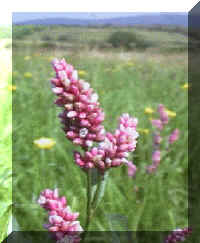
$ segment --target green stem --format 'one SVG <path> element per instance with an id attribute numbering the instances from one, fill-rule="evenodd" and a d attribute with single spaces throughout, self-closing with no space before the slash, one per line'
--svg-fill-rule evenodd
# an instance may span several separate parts
<path id="1" fill-rule="evenodd" d="M 92 190 L 91 185 L 91 170 L 89 169 L 87 173 L 87 216 L 85 228 L 85 231 L 88 231 L 90 223 L 91 217 L 91 205 L 92 193 L 91 188 Z"/>
<path id="2" fill-rule="evenodd" d="M 91 218 L 91 208 L 92 192 L 92 171 L 89 169 L 87 173 L 87 205 L 86 214 L 87 212 L 86 219 L 86 223 L 84 229 L 84 234 L 82 236 L 82 241 L 80 242 L 84 243 L 86 238 L 86 236 L 88 232 L 89 227 Z"/>
<path id="3" fill-rule="evenodd" d="M 101 181 L 102 183 L 101 179 L 102 175 L 98 175 L 98 182 L 94 197 L 93 196 L 92 207 L 94 209 L 96 209 L 98 197 L 99 197 L 100 190 L 101 186 Z"/>
<path id="4" fill-rule="evenodd" d="M 98 185 L 97 188 L 92 204 L 93 213 L 94 213 L 104 194 L 106 183 L 108 175 L 108 171 L 107 170 L 104 174 L 100 174 L 99 177 Z"/>
<path id="5" fill-rule="evenodd" d="M 91 222 L 91 220 L 94 214 L 96 209 L 104 194 L 105 184 L 106 186 L 106 181 L 108 174 L 108 172 L 105 172 L 103 175 L 101 174 L 98 175 L 98 183 L 93 200 L 92 199 L 92 170 L 88 170 L 87 175 L 87 217 L 85 227 L 84 229 L 85 231 L 82 238 L 82 242 L 85 242 L 85 239 L 88 232 L 89 226 Z"/>

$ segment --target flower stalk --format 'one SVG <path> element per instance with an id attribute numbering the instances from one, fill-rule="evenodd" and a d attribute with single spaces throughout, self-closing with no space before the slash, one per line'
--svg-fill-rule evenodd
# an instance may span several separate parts
<path id="1" fill-rule="evenodd" d="M 138 121 L 137 118 L 129 116 L 129 114 L 122 114 L 119 119 L 118 126 L 114 133 L 107 132 L 102 124 L 105 116 L 98 100 L 98 95 L 94 92 L 89 83 L 81 79 L 79 79 L 77 70 L 71 65 L 62 60 L 54 59 L 52 63 L 56 76 L 51 81 L 53 94 L 54 93 L 57 97 L 55 104 L 62 108 L 62 112 L 59 114 L 65 135 L 73 144 L 82 148 L 83 152 L 74 151 L 74 162 L 87 174 L 87 202 L 85 232 L 83 236 L 83 243 L 91 223 L 91 220 L 104 194 L 106 183 L 108 176 L 108 172 L 111 168 L 118 167 L 122 165 L 127 165 L 131 162 L 128 161 L 129 153 L 134 151 L 136 147 L 137 139 L 139 135 L 136 130 Z"/>
<path id="2" fill-rule="evenodd" d="M 110 171 L 107 171 L 103 174 L 99 174 L 99 180 L 96 191 L 94 198 L 92 202 L 93 214 L 94 212 L 98 206 L 98 205 L 100 202 L 104 194 L 106 184 L 109 172 Z"/>
<path id="3" fill-rule="evenodd" d="M 92 180 L 92 173 L 91 175 L 92 171 L 90 170 L 88 170 L 87 175 L 87 212 L 86 210 L 87 214 L 86 219 L 85 230 L 88 231 L 91 219 L 92 207 L 91 208 L 92 204 L 92 182 L 91 184 Z"/>

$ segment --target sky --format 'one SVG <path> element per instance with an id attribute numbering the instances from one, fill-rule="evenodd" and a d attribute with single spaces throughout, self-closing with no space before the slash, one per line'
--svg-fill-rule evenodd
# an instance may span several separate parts
<path id="1" fill-rule="evenodd" d="M 1 5 L 0 14 L 0 25 L 7 25 L 12 24 L 12 13 L 14 12 L 14 18 L 18 18 L 24 20 L 23 18 L 29 16 L 29 19 L 35 19 L 35 12 L 47 12 L 47 16 L 51 11 L 54 16 L 55 12 L 62 12 L 58 15 L 63 18 L 63 12 L 67 12 L 69 17 L 91 18 L 95 16 L 96 18 L 107 17 L 117 17 L 126 15 L 127 16 L 133 12 L 137 13 L 140 12 L 188 12 L 200 1 L 196 0 L 169 0 L 165 1 L 157 0 L 145 0 L 135 1 L 125 0 L 121 1 L 111 0 L 103 0 L 99 1 L 89 0 L 75 0 L 71 1 L 61 0 L 57 1 L 41 0 L 28 1 L 22 0 L 15 1 L 11 0 L 7 0 Z M 19 12 L 24 12 L 27 14 L 19 14 Z M 73 12 L 77 13 L 75 16 Z M 64 14 L 66 18 L 66 13 L 64 13 Z M 101 14 L 98 12 L 103 12 Z"/>
<path id="2" fill-rule="evenodd" d="M 101 19 L 119 17 L 125 17 L 134 15 L 139 15 L 143 12 L 126 13 L 122 12 L 115 13 L 111 12 L 103 13 L 94 12 L 82 13 L 81 12 L 73 13 L 68 12 L 62 13 L 64 12 L 56 13 L 49 13 L 33 12 L 35 13 L 29 12 L 30 13 L 24 12 L 14 12 L 12 15 L 12 21 L 13 23 L 26 21 L 29 20 L 51 18 L 67 18 L 86 19 Z M 160 14 L 160 12 L 156 12 L 153 14 Z M 183 14 L 182 12 L 179 14 Z M 144 14 L 148 14 L 150 13 L 146 13 Z"/>

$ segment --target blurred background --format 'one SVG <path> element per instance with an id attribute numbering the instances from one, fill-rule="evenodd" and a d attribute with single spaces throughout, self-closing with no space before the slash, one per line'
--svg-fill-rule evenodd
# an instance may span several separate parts
<path id="1" fill-rule="evenodd" d="M 12 136 L 11 132 L 12 128 L 12 76 L 11 47 L 11 26 L 9 27 L 0 27 L 0 118 L 1 116 L 0 127 L 1 136 L 0 143 L 0 243 L 6 236 L 9 228 L 10 230 L 12 224 L 11 219 L 12 189 L 11 171 L 12 163 Z M 10 221 L 10 228 L 8 226 Z"/>

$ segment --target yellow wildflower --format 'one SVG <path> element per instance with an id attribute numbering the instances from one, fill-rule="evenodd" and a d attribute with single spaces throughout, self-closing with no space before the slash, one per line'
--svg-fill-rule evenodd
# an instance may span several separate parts
<path id="1" fill-rule="evenodd" d="M 189 88 L 189 84 L 187 83 L 186 83 L 182 86 L 182 90 L 183 89 L 187 90 Z"/>
<path id="2" fill-rule="evenodd" d="M 35 140 L 34 139 L 34 143 L 38 148 L 43 149 L 51 149 L 55 144 L 56 143 L 53 139 L 49 138 L 42 137 L 42 138 Z"/>
<path id="3" fill-rule="evenodd" d="M 117 72 L 121 70 L 121 67 L 119 66 L 115 66 L 112 70 L 112 72 Z"/>
<path id="4" fill-rule="evenodd" d="M 143 133 L 145 134 L 149 134 L 149 129 L 143 129 Z"/>
<path id="5" fill-rule="evenodd" d="M 146 107 L 144 111 L 145 114 L 150 114 L 154 113 L 154 110 L 150 107 Z"/>
<path id="6" fill-rule="evenodd" d="M 31 78 L 32 77 L 32 73 L 28 72 L 26 72 L 25 74 L 24 72 L 24 77 L 27 78 Z"/>
<path id="7" fill-rule="evenodd" d="M 127 66 L 130 67 L 134 66 L 134 63 L 130 61 L 128 63 L 127 61 Z"/>
<path id="8" fill-rule="evenodd" d="M 27 61 L 31 59 L 31 57 L 29 56 L 25 56 L 24 59 L 25 60 Z"/>
<path id="9" fill-rule="evenodd" d="M 149 129 L 145 129 L 139 128 L 138 131 L 142 133 L 147 135 L 148 133 L 149 135 Z"/>
<path id="10" fill-rule="evenodd" d="M 87 72 L 83 70 L 79 70 L 78 72 L 79 76 L 83 77 L 87 75 Z"/>
<path id="11" fill-rule="evenodd" d="M 176 112 L 171 111 L 167 109 L 164 110 L 167 112 L 167 113 L 169 117 L 176 117 Z"/>
<path id="12" fill-rule="evenodd" d="M 51 56 L 47 57 L 48 62 L 49 61 L 51 61 L 55 58 L 52 56 Z"/>
<path id="13" fill-rule="evenodd" d="M 15 91 L 16 89 L 16 85 L 8 85 L 8 90 L 11 91 Z"/>

